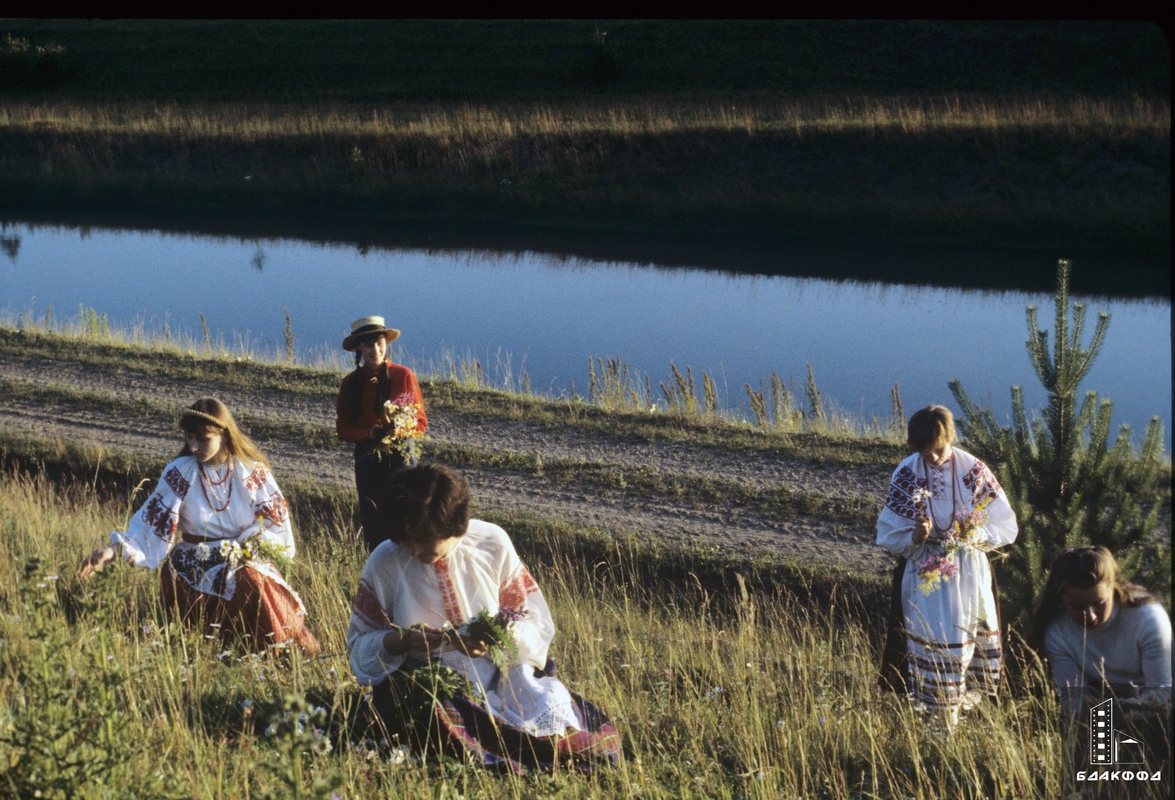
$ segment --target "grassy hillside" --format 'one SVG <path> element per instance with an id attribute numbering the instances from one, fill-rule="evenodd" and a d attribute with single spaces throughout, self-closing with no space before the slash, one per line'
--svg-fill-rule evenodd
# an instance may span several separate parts
<path id="1" fill-rule="evenodd" d="M 559 632 L 553 645 L 561 679 L 613 718 L 624 739 L 624 766 L 585 777 L 572 771 L 517 777 L 449 761 L 407 759 L 361 721 L 363 689 L 349 675 L 344 636 L 363 551 L 347 513 L 309 513 L 297 487 L 290 486 L 300 553 L 289 577 L 307 605 L 307 622 L 324 647 L 314 661 L 276 651 L 260 659 L 169 623 L 159 602 L 157 575 L 113 565 L 92 584 L 79 584 L 75 564 L 113 528 L 123 526 L 131 504 L 125 493 L 94 491 L 93 473 L 63 484 L 9 471 L 0 480 L 0 638 L 0 755 L 6 766 L 0 781 L 13 795 L 98 798 L 127 793 L 156 797 L 328 796 L 333 785 L 341 797 L 418 797 L 893 798 L 1057 797 L 1074 785 L 1063 759 L 1073 740 L 1038 668 L 970 716 L 952 738 L 936 735 L 913 705 L 879 693 L 875 679 L 879 618 L 850 593 L 834 593 L 816 604 L 788 592 L 736 591 L 724 600 L 684 571 L 679 586 L 649 581 L 639 553 L 622 544 L 586 553 L 568 531 L 501 517 L 544 588 Z M 303 696 L 326 715 L 299 735 L 271 735 L 268 726 L 281 723 L 283 703 Z M 1140 797 L 1166 797 L 1168 782 L 1137 785 Z"/>

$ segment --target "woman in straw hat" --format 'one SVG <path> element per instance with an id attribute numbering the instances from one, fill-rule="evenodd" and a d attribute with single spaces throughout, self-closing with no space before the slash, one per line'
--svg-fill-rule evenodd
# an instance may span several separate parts
<path id="1" fill-rule="evenodd" d="M 216 398 L 201 398 L 179 418 L 185 441 L 178 457 L 164 469 L 163 476 L 143 507 L 131 517 L 126 531 L 112 531 L 111 545 L 94 551 L 81 564 L 81 579 L 89 579 L 117 556 L 136 567 L 160 568 L 162 596 L 166 610 L 182 619 L 201 619 L 208 633 L 218 629 L 223 638 L 240 638 L 256 650 L 295 643 L 310 655 L 318 652 L 319 644 L 306 626 L 304 605 L 273 562 L 288 562 L 296 551 L 287 504 L 271 473 L 266 458 L 240 429 L 228 409 Z"/>
<path id="2" fill-rule="evenodd" d="M 351 333 L 342 342 L 343 349 L 355 353 L 356 369 L 343 379 L 338 397 L 336 429 L 339 439 L 355 443 L 355 475 L 364 540 L 369 553 L 385 538 L 378 533 L 376 508 L 384 484 L 390 474 L 406 466 L 409 460 L 404 453 L 381 445 L 389 435 L 390 419 L 385 406 L 388 401 L 412 402 L 418 407 L 417 430 L 422 433 L 427 427 L 422 395 L 413 371 L 387 359 L 388 345 L 399 337 L 399 330 L 387 328 L 383 317 L 369 316 L 352 322 Z"/>

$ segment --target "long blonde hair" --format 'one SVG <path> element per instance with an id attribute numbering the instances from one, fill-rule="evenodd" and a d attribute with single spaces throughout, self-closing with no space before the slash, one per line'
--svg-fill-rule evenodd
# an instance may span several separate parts
<path id="1" fill-rule="evenodd" d="M 226 448 L 229 454 L 252 465 L 269 467 L 268 461 L 255 443 L 242 432 L 228 408 L 218 399 L 211 397 L 197 399 L 180 417 L 179 426 L 183 431 L 196 435 L 203 435 L 209 432 L 221 433 L 223 437 L 222 446 Z M 192 455 L 186 439 L 178 455 Z"/>

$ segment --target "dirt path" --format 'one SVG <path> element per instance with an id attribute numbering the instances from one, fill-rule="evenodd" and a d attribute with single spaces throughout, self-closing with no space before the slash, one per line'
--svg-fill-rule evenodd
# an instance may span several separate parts
<path id="1" fill-rule="evenodd" d="M 687 541 L 742 554 L 765 552 L 871 571 L 881 570 L 890 562 L 873 544 L 873 529 L 815 517 L 798 517 L 781 522 L 732 503 L 700 508 L 661 496 L 636 495 L 592 485 L 565 487 L 532 472 L 465 468 L 479 508 L 525 512 L 613 531 L 627 530 L 669 541 Z M 733 452 L 668 442 L 634 442 L 568 428 L 552 430 L 539 424 L 430 410 L 430 434 L 435 440 L 473 446 L 483 450 L 540 455 L 546 462 L 563 459 L 601 463 L 621 470 L 642 468 L 651 471 L 721 479 L 756 486 L 781 485 L 796 491 L 843 498 L 867 498 L 874 502 L 883 495 L 889 474 L 886 468 L 806 463 L 758 451 Z M 334 426 L 334 400 L 272 390 L 254 391 L 183 380 L 123 368 L 101 371 L 81 363 L 0 355 L 0 377 L 46 387 L 61 387 L 128 400 L 143 398 L 178 412 L 199 395 L 217 395 L 240 416 Z M 178 446 L 176 433 L 150 418 L 118 417 L 95 409 L 50 407 L 8 398 L 0 409 L 0 430 L 92 443 L 114 451 L 130 451 L 162 458 L 173 456 Z M 319 450 L 285 438 L 261 441 L 280 478 L 353 486 L 350 444 Z"/>

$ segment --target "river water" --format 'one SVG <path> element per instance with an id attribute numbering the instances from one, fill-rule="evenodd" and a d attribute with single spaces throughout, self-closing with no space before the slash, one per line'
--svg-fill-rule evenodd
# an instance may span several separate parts
<path id="1" fill-rule="evenodd" d="M 654 389 L 670 379 L 670 362 L 714 377 L 722 407 L 748 410 L 745 384 L 758 385 L 775 371 L 802 393 L 809 363 L 826 401 L 856 419 L 890 418 L 892 386 L 898 383 L 906 413 L 936 401 L 955 407 L 946 383 L 957 376 L 971 396 L 1007 420 L 1010 384 L 1023 384 L 1029 407 L 1041 407 L 1045 396 L 1027 360 L 1025 305 L 1040 306 L 1040 326 L 1053 328 L 1050 296 L 1013 291 L 949 289 L 870 282 L 737 274 L 709 269 L 670 268 L 524 253 L 360 247 L 285 239 L 248 239 L 140 231 L 7 223 L 0 238 L 0 313 L 42 319 L 48 307 L 57 319 L 76 316 L 80 304 L 106 315 L 111 323 L 202 338 L 202 312 L 215 340 L 284 353 L 285 310 L 289 310 L 298 358 L 320 362 L 341 355 L 339 344 L 356 317 L 379 313 L 402 332 L 394 357 L 426 373 L 451 358 L 477 358 L 493 382 L 520 386 L 526 375 L 534 392 L 587 394 L 589 356 L 619 356 L 640 380 L 648 373 Z M 1171 450 L 1171 342 L 1170 299 L 1073 298 L 1089 306 L 1088 332 L 1100 310 L 1113 315 L 1105 344 L 1083 387 L 1115 400 L 1115 422 L 1133 425 L 1136 441 L 1153 414 L 1163 418 L 1167 451 Z"/>

